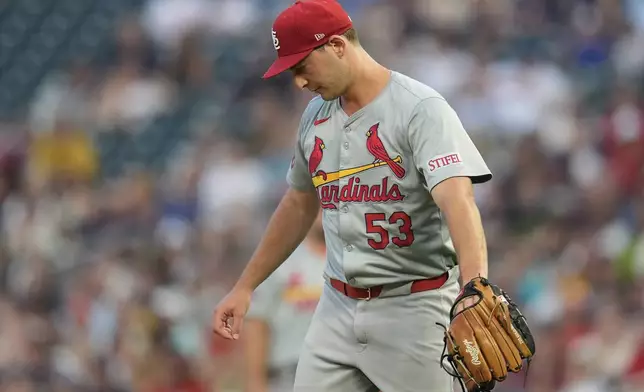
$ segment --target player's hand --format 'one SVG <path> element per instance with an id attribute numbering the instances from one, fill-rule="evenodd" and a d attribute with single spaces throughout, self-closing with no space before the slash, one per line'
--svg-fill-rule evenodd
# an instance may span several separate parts
<path id="1" fill-rule="evenodd" d="M 459 312 L 463 310 L 468 307 L 472 306 L 476 304 L 478 300 L 478 298 L 473 296 L 469 296 L 462 299 L 457 305 L 455 309 L 455 312 Z"/>
<path id="2" fill-rule="evenodd" d="M 249 308 L 252 296 L 252 291 L 243 289 L 233 289 L 215 308 L 212 320 L 212 326 L 215 333 L 228 340 L 235 340 L 239 339 L 244 318 Z"/>

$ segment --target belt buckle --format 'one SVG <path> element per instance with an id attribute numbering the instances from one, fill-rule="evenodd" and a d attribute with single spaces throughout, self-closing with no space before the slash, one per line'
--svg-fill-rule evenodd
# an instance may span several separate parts
<path id="1" fill-rule="evenodd" d="M 365 301 L 369 301 L 372 298 L 371 287 L 369 287 L 365 290 L 367 290 L 367 298 L 366 296 Z"/>

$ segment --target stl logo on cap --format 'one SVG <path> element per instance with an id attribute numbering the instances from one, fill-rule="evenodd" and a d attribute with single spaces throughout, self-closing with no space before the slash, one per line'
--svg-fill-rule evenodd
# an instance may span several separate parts
<path id="1" fill-rule="evenodd" d="M 297 1 L 283 11 L 275 18 L 272 28 L 273 45 L 277 53 L 277 57 L 262 77 L 266 79 L 277 75 L 291 68 L 304 59 L 316 48 L 326 43 L 331 36 L 343 34 L 352 27 L 351 19 L 339 3 L 335 0 L 311 0 L 309 1 Z"/>
<path id="2" fill-rule="evenodd" d="M 272 35 L 273 43 L 275 50 L 279 50 L 280 48 L 280 43 L 276 33 L 275 30 L 272 30 Z"/>

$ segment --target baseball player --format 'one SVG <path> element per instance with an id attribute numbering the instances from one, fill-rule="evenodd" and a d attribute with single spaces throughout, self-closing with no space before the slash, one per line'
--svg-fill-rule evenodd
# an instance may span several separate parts
<path id="1" fill-rule="evenodd" d="M 244 326 L 246 386 L 246 392 L 287 392 L 292 390 L 295 371 L 302 345 L 324 285 L 323 273 L 326 259 L 326 253 L 322 223 L 322 214 L 320 213 L 304 242 L 298 247 L 285 263 L 281 266 L 265 281 L 256 289 Z"/>
<path id="2" fill-rule="evenodd" d="M 271 36 L 278 57 L 265 74 L 265 79 L 289 70 L 297 86 L 316 93 L 303 114 L 287 179 L 290 186 L 272 217 L 261 242 L 232 291 L 217 306 L 213 315 L 213 330 L 226 339 L 238 339 L 253 291 L 298 247 L 315 219 L 318 209 L 322 208 L 327 257 L 324 289 L 300 353 L 293 390 L 305 392 L 319 391 L 452 392 L 453 380 L 440 366 L 444 332 L 436 323 L 449 324 L 451 307 L 459 293 L 459 286 L 477 277 L 487 277 L 487 254 L 483 227 L 473 194 L 473 184 L 489 181 L 493 176 L 453 110 L 439 93 L 418 81 L 380 65 L 361 46 L 351 20 L 340 4 L 332 0 L 297 1 L 275 19 Z M 470 306 L 469 297 L 458 304 Z"/>

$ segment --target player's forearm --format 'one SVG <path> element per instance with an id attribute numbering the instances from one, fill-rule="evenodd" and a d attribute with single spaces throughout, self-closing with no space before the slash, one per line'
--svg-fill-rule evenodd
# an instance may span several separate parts
<path id="1" fill-rule="evenodd" d="M 319 207 L 317 196 L 314 192 L 307 193 L 289 189 L 277 208 L 270 220 L 264 235 L 251 259 L 242 274 L 236 286 L 248 290 L 254 290 L 285 261 L 302 241 L 310 229 L 318 211 Z"/>
<path id="2" fill-rule="evenodd" d="M 457 256 L 461 278 L 461 282 L 465 283 L 478 276 L 488 277 L 488 269 L 486 241 L 479 211 L 474 201 L 473 197 L 464 196 L 462 197 L 457 197 L 448 203 L 444 212 Z"/>
<path id="3" fill-rule="evenodd" d="M 434 188 L 432 195 L 441 211 L 445 216 L 450 234 L 457 255 L 462 283 L 465 283 L 478 276 L 487 277 L 488 273 L 487 247 L 480 214 L 475 202 L 472 183 L 468 177 L 455 177 L 444 181 Z"/>

